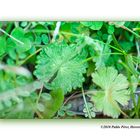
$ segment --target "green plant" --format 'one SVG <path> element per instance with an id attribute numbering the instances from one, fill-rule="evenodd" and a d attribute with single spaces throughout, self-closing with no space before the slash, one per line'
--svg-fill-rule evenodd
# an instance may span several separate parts
<path id="1" fill-rule="evenodd" d="M 43 113 L 41 113 L 44 119 L 45 118 L 52 118 L 58 110 L 59 110 L 63 103 L 64 99 L 64 94 L 62 90 L 60 89 L 56 89 L 58 90 L 55 90 L 50 93 L 51 97 L 51 99 L 49 100 L 41 101 L 44 103 L 42 105 L 44 106 L 44 110 L 40 111 Z"/>
<path id="2" fill-rule="evenodd" d="M 130 94 L 128 89 L 127 91 L 128 86 L 128 82 L 126 78 L 126 77 L 121 74 L 118 74 L 117 70 L 116 70 L 112 67 L 108 67 L 106 68 L 102 68 L 100 69 L 96 72 L 92 74 L 93 82 L 97 85 L 102 89 L 101 91 L 97 91 L 97 92 L 94 96 L 93 94 L 92 100 L 94 103 L 97 110 L 102 112 L 102 110 L 104 114 L 110 116 L 117 119 L 121 112 L 122 113 L 124 114 L 119 106 L 120 103 L 123 106 L 127 105 L 129 100 L 130 100 Z"/>
<path id="3" fill-rule="evenodd" d="M 93 104 L 89 102 L 87 103 L 91 116 L 91 118 L 95 118 L 96 114 L 96 112 L 95 114 L 96 110 Z M 83 112 L 85 113 L 85 117 L 89 118 L 87 117 L 89 117 L 88 112 L 85 105 L 84 106 Z"/>
<path id="4" fill-rule="evenodd" d="M 99 21 L 94 21 L 96 22 L 81 22 L 83 25 L 88 27 L 93 30 L 100 30 L 103 25 L 103 22 Z"/>
<path id="5" fill-rule="evenodd" d="M 68 105 L 62 105 L 60 109 L 58 111 L 58 116 L 62 117 L 69 116 L 74 116 L 76 114 L 72 111 L 70 111 L 71 107 L 71 104 L 66 104 Z"/>
<path id="6" fill-rule="evenodd" d="M 25 21 L 20 21 L 18 22 L 0 22 L 0 118 L 46 118 L 95 118 L 101 117 L 124 118 L 140 118 L 140 98 L 139 94 L 140 72 L 140 22 L 118 21 L 93 21 L 71 22 L 60 22 L 53 21 L 41 22 L 37 21 L 33 22 Z M 70 106 L 68 102 L 72 103 Z"/>
<path id="7" fill-rule="evenodd" d="M 43 80 L 45 83 L 46 88 L 52 89 L 61 88 L 64 90 L 64 93 L 70 92 L 72 89 L 76 89 L 77 87 L 81 87 L 84 80 L 83 74 L 86 72 L 87 65 L 86 63 L 82 63 L 86 57 L 87 56 L 85 50 L 75 45 L 68 46 L 65 42 L 61 42 L 63 43 L 53 43 L 48 46 L 42 50 L 39 56 L 38 56 L 36 69 L 34 73 L 37 77 L 39 79 Z"/>

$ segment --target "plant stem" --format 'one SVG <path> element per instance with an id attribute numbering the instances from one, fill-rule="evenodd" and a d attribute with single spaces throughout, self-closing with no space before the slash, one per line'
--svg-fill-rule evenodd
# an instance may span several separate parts
<path id="1" fill-rule="evenodd" d="M 124 55 L 121 53 L 105 53 L 103 54 L 102 55 L 102 56 L 106 55 L 110 55 L 108 54 L 113 55 Z M 83 63 L 87 62 L 93 59 L 95 56 L 92 56 L 88 58 L 81 62 Z"/>
<path id="2" fill-rule="evenodd" d="M 40 99 L 43 88 L 44 85 L 42 83 L 42 85 L 39 92 L 38 97 L 36 101 L 36 106 L 38 104 Z"/>
<path id="3" fill-rule="evenodd" d="M 118 26 L 121 28 L 125 30 L 126 30 L 134 35 L 138 38 L 140 38 L 140 35 L 139 35 L 135 32 L 127 27 L 123 25 L 120 25 L 122 26 Z M 114 25 L 118 25 L 119 24 L 113 23 Z M 137 28 L 136 27 L 136 29 L 137 29 Z M 139 29 L 139 28 L 138 27 L 138 29 Z"/>
<path id="4" fill-rule="evenodd" d="M 0 31 L 11 38 L 12 39 L 17 42 L 21 44 L 22 45 L 24 45 L 24 43 L 12 36 L 5 31 L 1 28 L 0 27 Z"/>
<path id="5" fill-rule="evenodd" d="M 126 30 L 134 35 L 138 38 L 140 38 L 140 35 L 139 35 L 132 30 L 125 26 L 120 26 L 121 28 Z"/>
<path id="6" fill-rule="evenodd" d="M 125 55 L 125 59 L 126 64 L 125 63 L 122 62 L 123 65 L 126 69 L 128 79 L 130 83 L 129 82 L 130 88 L 131 97 L 133 102 L 136 115 L 138 117 L 137 107 L 135 99 L 135 96 L 133 92 L 133 87 L 131 79 L 131 74 L 133 74 L 133 73 L 130 68 L 126 65 L 127 63 L 128 65 L 128 61 L 126 56 Z"/>
<path id="7" fill-rule="evenodd" d="M 29 59 L 36 54 L 42 50 L 42 48 L 39 49 L 32 54 L 30 55 L 24 60 L 19 64 L 19 66 L 23 64 Z"/>
<path id="8" fill-rule="evenodd" d="M 18 22 L 14 22 L 14 24 L 16 28 L 19 27 L 19 23 Z"/>
<path id="9" fill-rule="evenodd" d="M 13 22 L 9 22 L 5 30 L 5 32 L 10 33 L 13 26 L 14 25 Z M 5 33 L 4 35 L 5 39 L 7 35 Z"/>
<path id="10" fill-rule="evenodd" d="M 70 33 L 72 32 L 59 31 L 59 34 L 62 34 L 71 36 L 80 37 L 84 37 L 85 36 L 86 38 L 86 35 L 80 34 Z M 44 30 L 32 30 L 30 31 L 37 32 L 41 32 L 48 33 L 52 33 L 55 31 L 51 30 L 52 31 Z M 110 47 L 122 53 L 123 55 L 124 53 L 125 52 L 121 50 L 109 44 Z M 103 43 L 105 45 L 107 44 L 103 42 L 102 41 L 93 39 L 93 41 L 95 41 L 96 43 L 96 41 L 100 43 Z"/>
<path id="11" fill-rule="evenodd" d="M 137 58 L 140 57 L 140 47 L 137 41 L 136 42 L 137 55 Z M 136 65 L 136 71 L 138 68 L 138 62 Z"/>
<path id="12" fill-rule="evenodd" d="M 126 54 L 125 52 L 120 45 L 117 40 L 114 34 L 112 34 L 113 41 L 116 46 L 117 47 L 121 50 Z"/>
<path id="13" fill-rule="evenodd" d="M 83 98 L 85 105 L 88 115 L 89 119 L 93 118 L 91 116 L 91 115 L 87 102 L 85 96 L 84 91 L 82 86 L 82 92 Z"/>

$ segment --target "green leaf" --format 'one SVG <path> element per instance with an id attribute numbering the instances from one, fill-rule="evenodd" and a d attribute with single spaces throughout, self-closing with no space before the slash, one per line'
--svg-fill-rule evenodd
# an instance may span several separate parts
<path id="1" fill-rule="evenodd" d="M 4 107 L 2 103 L 0 101 L 0 111 L 4 109 Z"/>
<path id="2" fill-rule="evenodd" d="M 12 102 L 10 100 L 6 100 L 5 99 L 4 104 L 6 107 L 11 107 L 12 106 Z"/>
<path id="3" fill-rule="evenodd" d="M 88 108 L 88 111 L 87 109 L 85 104 L 84 103 L 84 107 L 83 111 L 85 115 L 85 117 L 89 118 L 87 117 L 89 117 L 88 112 L 89 109 L 89 111 L 91 116 L 93 119 L 96 115 L 95 111 L 96 112 L 94 105 L 90 102 L 87 102 Z"/>
<path id="4" fill-rule="evenodd" d="M 15 96 L 15 98 L 13 95 L 12 100 L 13 101 L 15 101 L 17 103 L 21 103 L 23 100 L 18 97 Z"/>
<path id="5" fill-rule="evenodd" d="M 137 70 L 135 68 L 132 55 L 130 54 L 129 54 L 126 56 L 127 60 L 127 65 L 133 75 L 134 74 L 136 76 L 140 75 L 139 74 Z"/>
<path id="6" fill-rule="evenodd" d="M 13 28 L 15 29 L 11 32 L 11 36 L 15 38 L 17 40 L 12 39 L 14 38 L 9 38 L 8 41 L 7 48 L 10 53 L 11 49 L 13 52 L 13 49 L 17 50 L 18 53 L 22 53 L 28 51 L 31 47 L 31 43 L 30 39 L 26 38 L 25 35 L 24 30 L 22 28 L 18 27 L 17 28 Z"/>
<path id="7" fill-rule="evenodd" d="M 110 56 L 111 50 L 109 45 L 112 40 L 112 37 L 111 39 L 109 35 L 108 38 L 108 39 L 106 43 L 105 43 L 101 41 L 95 40 L 89 37 L 87 37 L 86 36 L 85 41 L 89 46 L 90 44 L 89 50 L 90 54 L 93 58 L 93 62 L 95 62 L 96 68 L 97 69 L 103 66 L 105 66 L 105 65 L 108 60 Z"/>
<path id="8" fill-rule="evenodd" d="M 130 95 L 128 89 L 127 91 L 128 86 L 128 82 L 125 76 L 121 74 L 118 74 L 117 70 L 112 67 L 105 67 L 98 70 L 98 71 L 92 74 L 93 82 L 102 89 L 100 90 L 102 91 L 98 91 L 94 96 L 93 94 L 92 101 L 94 102 L 96 110 L 103 112 L 105 116 L 106 115 L 110 116 L 117 119 L 121 112 L 119 105 L 120 104 L 123 106 L 127 105 L 129 100 L 130 100 Z"/>
<path id="9" fill-rule="evenodd" d="M 29 99 L 33 93 L 36 89 L 40 89 L 41 85 L 40 87 L 36 85 L 38 84 L 36 83 L 40 83 L 38 82 L 37 81 L 29 84 L 28 82 L 28 85 L 26 80 L 26 84 L 23 85 L 19 87 L 15 88 L 13 87 L 15 86 L 13 82 L 12 84 L 12 79 L 7 79 L 7 81 L 3 81 L 3 79 L 0 79 L 0 103 L 5 103 L 3 104 L 7 107 L 11 107 L 12 106 L 12 102 L 14 105 L 16 101 L 16 103 L 19 103 L 21 102 L 21 98 L 23 98 L 24 100 L 25 97 Z M 8 88 L 9 88 L 8 90 L 4 90 Z M 13 102 L 11 101 L 14 101 L 14 103 Z"/>
<path id="10" fill-rule="evenodd" d="M 114 26 L 113 25 L 109 25 L 107 30 L 109 34 L 113 34 L 115 29 L 114 30 Z"/>
<path id="11" fill-rule="evenodd" d="M 51 100 L 51 95 L 47 93 L 42 93 L 41 95 L 42 99 L 47 100 Z"/>
<path id="12" fill-rule="evenodd" d="M 62 90 L 60 89 L 56 89 L 58 90 L 51 91 L 51 93 L 50 93 L 52 98 L 50 99 L 52 100 L 46 101 L 45 100 L 44 107 L 45 105 L 45 110 L 42 114 L 44 118 L 52 118 L 58 110 L 59 110 L 63 103 L 64 99 L 64 94 Z"/>
<path id="13" fill-rule="evenodd" d="M 37 78 L 42 80 L 46 83 L 46 88 L 50 87 L 48 88 L 52 89 L 61 88 L 64 90 L 64 93 L 69 92 L 73 89 L 76 89 L 77 87 L 81 87 L 84 80 L 83 74 L 86 72 L 87 64 L 88 63 L 83 63 L 86 57 L 87 56 L 85 51 L 80 49 L 77 45 L 73 45 L 69 46 L 65 43 L 64 42 L 60 43 L 55 43 L 49 44 L 46 48 L 42 50 L 39 56 L 38 56 L 36 69 L 34 73 L 37 77 Z M 49 84 L 48 82 L 49 80 Z"/>
<path id="14" fill-rule="evenodd" d="M 135 93 L 137 89 L 139 83 L 137 82 L 139 82 L 138 79 L 139 78 L 136 78 L 133 74 L 131 77 L 132 89 L 133 93 Z"/>
<path id="15" fill-rule="evenodd" d="M 47 44 L 49 40 L 47 35 L 46 34 L 43 34 L 41 35 L 42 41 L 45 45 Z"/>
<path id="16" fill-rule="evenodd" d="M 111 26 L 113 24 L 114 25 L 118 28 L 124 25 L 126 23 L 123 21 L 117 21 L 115 22 L 110 22 Z"/>
<path id="17" fill-rule="evenodd" d="M 76 114 L 72 111 L 68 111 L 70 110 L 66 111 L 66 114 L 69 116 L 74 116 Z"/>
<path id="18" fill-rule="evenodd" d="M 124 51 L 129 52 L 132 48 L 134 46 L 133 42 L 131 42 L 124 40 L 126 41 L 119 41 L 119 43 L 123 49 Z"/>
<path id="19" fill-rule="evenodd" d="M 69 109 L 72 107 L 72 106 L 73 105 L 69 103 L 65 106 L 67 111 Z"/>
<path id="20" fill-rule="evenodd" d="M 30 92 L 28 91 L 24 91 L 22 94 L 22 91 L 20 95 L 24 97 L 28 97 L 30 94 Z"/>
<path id="21" fill-rule="evenodd" d="M 33 119 L 34 117 L 34 113 L 35 113 L 33 108 L 35 105 L 33 102 L 35 101 L 31 98 L 27 98 L 29 99 L 24 99 L 24 101 L 18 104 L 14 105 L 11 105 L 13 106 L 9 109 L 10 108 L 6 109 L 6 108 L 0 112 L 0 118 L 13 119 Z M 2 113 L 4 113 L 3 117 L 2 114 Z"/>
<path id="22" fill-rule="evenodd" d="M 4 54 L 6 50 L 6 41 L 4 37 L 0 37 L 0 56 Z"/>
<path id="23" fill-rule="evenodd" d="M 29 39 L 25 38 L 19 40 L 21 41 L 25 44 L 19 46 L 19 48 L 17 48 L 17 51 L 23 53 L 21 52 L 25 52 L 28 51 L 31 47 L 31 43 Z"/>
<path id="24" fill-rule="evenodd" d="M 41 112 L 43 112 L 45 110 L 45 106 L 43 104 L 39 103 L 37 105 L 37 109 Z"/>
<path id="25" fill-rule="evenodd" d="M 41 38 L 38 34 L 38 36 L 36 36 L 35 41 L 36 44 L 40 45 L 41 43 Z"/>
<path id="26" fill-rule="evenodd" d="M 65 112 L 63 110 L 59 110 L 58 113 L 59 116 L 64 117 L 65 116 Z"/>
<path id="27" fill-rule="evenodd" d="M 3 22 L 0 22 L 0 29 L 3 25 Z"/>
<path id="28" fill-rule="evenodd" d="M 20 25 L 22 26 L 20 27 L 26 27 L 28 23 L 27 21 L 22 21 Z"/>
<path id="29" fill-rule="evenodd" d="M 83 25 L 88 27 L 93 30 L 100 30 L 103 25 L 103 22 L 101 21 L 94 21 L 92 22 L 81 22 Z"/>
<path id="30" fill-rule="evenodd" d="M 22 28 L 18 27 L 16 29 L 15 27 L 11 33 L 11 36 L 16 37 L 14 38 L 18 39 L 24 38 L 24 30 Z"/>

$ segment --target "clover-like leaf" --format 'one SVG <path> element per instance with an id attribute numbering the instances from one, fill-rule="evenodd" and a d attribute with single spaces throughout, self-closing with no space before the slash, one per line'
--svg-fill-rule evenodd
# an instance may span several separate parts
<path id="1" fill-rule="evenodd" d="M 121 74 L 118 74 L 118 72 L 115 68 L 111 67 L 103 67 L 96 72 L 92 74 L 93 82 L 101 88 L 100 92 L 99 90 L 94 96 L 93 94 L 92 100 L 94 103 L 97 110 L 102 112 L 106 115 L 110 116 L 117 119 L 121 112 L 120 106 L 118 105 L 123 105 L 121 106 L 127 105 L 129 100 L 130 100 L 130 95 L 128 89 L 127 91 L 128 86 L 128 82 L 125 76 Z"/>
<path id="2" fill-rule="evenodd" d="M 31 43 L 29 39 L 25 37 L 25 34 L 23 29 L 19 27 L 15 28 L 11 33 L 11 35 L 13 38 L 8 38 L 7 43 L 7 50 L 8 52 L 13 51 L 15 51 L 12 49 L 16 49 L 17 52 L 21 54 L 22 53 L 28 51 L 31 47 Z M 13 39 L 14 37 L 16 39 Z"/>
<path id="3" fill-rule="evenodd" d="M 93 30 L 100 30 L 103 25 L 103 22 L 101 21 L 94 21 L 92 22 L 81 22 L 83 25 L 88 27 Z"/>
<path id="4" fill-rule="evenodd" d="M 64 91 L 64 93 L 69 92 L 73 89 L 76 89 L 77 87 L 81 87 L 84 80 L 83 74 L 86 72 L 87 64 L 88 63 L 83 63 L 87 55 L 84 49 L 80 49 L 80 46 L 74 45 L 70 45 L 70 46 L 63 42 L 61 43 L 52 43 L 42 50 L 39 56 L 38 56 L 36 69 L 34 73 L 37 77 L 37 78 L 42 80 L 46 83 L 46 87 L 51 89 L 62 88 Z M 49 78 L 49 83 L 48 81 Z"/>

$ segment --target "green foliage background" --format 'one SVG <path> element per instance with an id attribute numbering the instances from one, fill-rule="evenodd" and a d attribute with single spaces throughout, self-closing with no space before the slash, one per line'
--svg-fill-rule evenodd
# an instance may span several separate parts
<path id="1" fill-rule="evenodd" d="M 140 65 L 140 22 L 118 21 L 95 21 L 69 22 L 65 21 L 58 22 L 54 21 L 34 22 L 26 21 L 12 22 L 8 22 L 0 22 L 0 118 L 21 119 L 29 119 L 39 118 L 43 119 L 62 118 L 111 118 L 140 118 L 140 106 L 139 85 L 140 79 L 139 75 Z M 82 102 L 82 111 L 74 110 L 73 108 L 78 106 L 79 102 Z"/>

